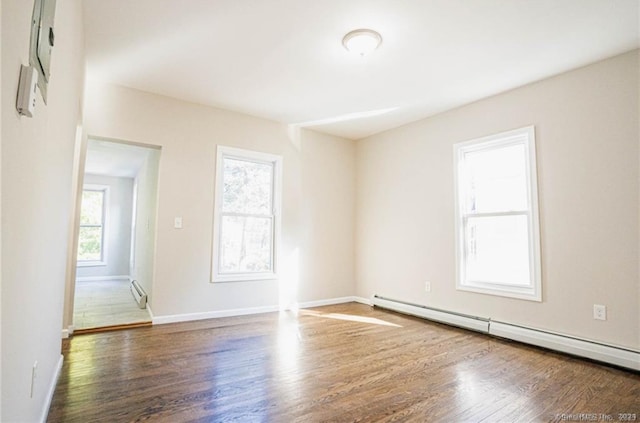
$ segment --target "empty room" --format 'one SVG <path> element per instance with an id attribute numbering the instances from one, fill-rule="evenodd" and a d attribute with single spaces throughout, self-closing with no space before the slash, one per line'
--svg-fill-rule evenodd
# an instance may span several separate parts
<path id="1" fill-rule="evenodd" d="M 455 422 L 640 421 L 640 3 L 636 0 L 321 0 L 1 0 L 0 202 L 1 422 Z"/>

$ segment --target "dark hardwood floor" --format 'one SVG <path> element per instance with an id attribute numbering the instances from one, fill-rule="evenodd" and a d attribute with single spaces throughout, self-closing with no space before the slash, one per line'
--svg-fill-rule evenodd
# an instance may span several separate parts
<path id="1" fill-rule="evenodd" d="M 382 421 L 445 422 L 620 421 L 624 412 L 640 420 L 640 375 L 556 353 L 357 304 L 345 304 L 291 312 L 218 319 L 78 336 L 64 342 L 64 364 L 47 422 L 322 422 L 375 422 Z"/>

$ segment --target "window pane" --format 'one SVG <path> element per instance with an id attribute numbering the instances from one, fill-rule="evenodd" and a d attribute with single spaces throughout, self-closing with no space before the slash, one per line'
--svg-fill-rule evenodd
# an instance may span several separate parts
<path id="1" fill-rule="evenodd" d="M 468 219 L 466 230 L 466 280 L 473 282 L 487 282 L 500 284 L 521 285 L 526 286 L 530 284 L 527 216 L 519 215 L 517 216 L 483 217 L 474 217 Z"/>
<path id="2" fill-rule="evenodd" d="M 522 143 L 508 146 L 486 150 L 468 152 L 464 155 L 466 178 L 466 189 L 465 208 L 467 213 L 507 211 L 519 211 L 528 209 L 528 193 L 527 188 L 525 147 Z"/>
<path id="3" fill-rule="evenodd" d="M 272 272 L 272 218 L 241 217 L 235 216 L 222 216 L 220 247 L 220 265 L 221 273 Z"/>
<path id="4" fill-rule="evenodd" d="M 78 260 L 83 261 L 100 261 L 102 258 L 101 254 L 102 244 L 102 227 L 80 227 L 79 231 L 78 254 Z"/>
<path id="5" fill-rule="evenodd" d="M 81 224 L 96 225 L 101 225 L 102 223 L 103 204 L 104 196 L 104 191 L 91 191 L 85 190 L 82 195 L 81 214 Z"/>
<path id="6" fill-rule="evenodd" d="M 222 208 L 223 212 L 254 214 L 272 214 L 272 199 L 273 165 L 269 163 L 257 163 L 249 161 L 227 158 L 223 160 L 223 179 L 224 183 L 223 192 L 223 201 Z"/>

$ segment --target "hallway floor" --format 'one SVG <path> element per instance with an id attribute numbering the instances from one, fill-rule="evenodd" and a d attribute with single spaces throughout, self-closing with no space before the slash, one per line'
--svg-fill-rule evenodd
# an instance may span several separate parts
<path id="1" fill-rule="evenodd" d="M 147 309 L 140 309 L 131 294 L 128 280 L 109 280 L 105 281 L 76 281 L 74 308 L 74 330 L 84 329 L 144 322 L 150 322 L 151 319 Z"/>

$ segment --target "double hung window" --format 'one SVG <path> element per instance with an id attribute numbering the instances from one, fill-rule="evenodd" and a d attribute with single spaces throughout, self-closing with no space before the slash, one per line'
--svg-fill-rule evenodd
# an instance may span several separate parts
<path id="1" fill-rule="evenodd" d="M 280 156 L 228 147 L 218 146 L 214 226 L 213 271 L 213 282 L 222 282 L 246 280 L 271 279 L 276 278 L 276 254 L 279 248 L 280 212 L 280 179 L 282 160 Z"/>
<path id="2" fill-rule="evenodd" d="M 106 243 L 105 230 L 106 215 L 108 198 L 108 187 L 97 185 L 85 185 L 82 193 L 81 210 L 78 243 L 78 251 L 77 258 L 79 266 L 83 266 L 102 265 L 106 264 L 105 243 Z"/>
<path id="3" fill-rule="evenodd" d="M 534 128 L 528 127 L 454 145 L 456 180 L 456 201 L 457 289 L 541 301 L 540 258 Z"/>

